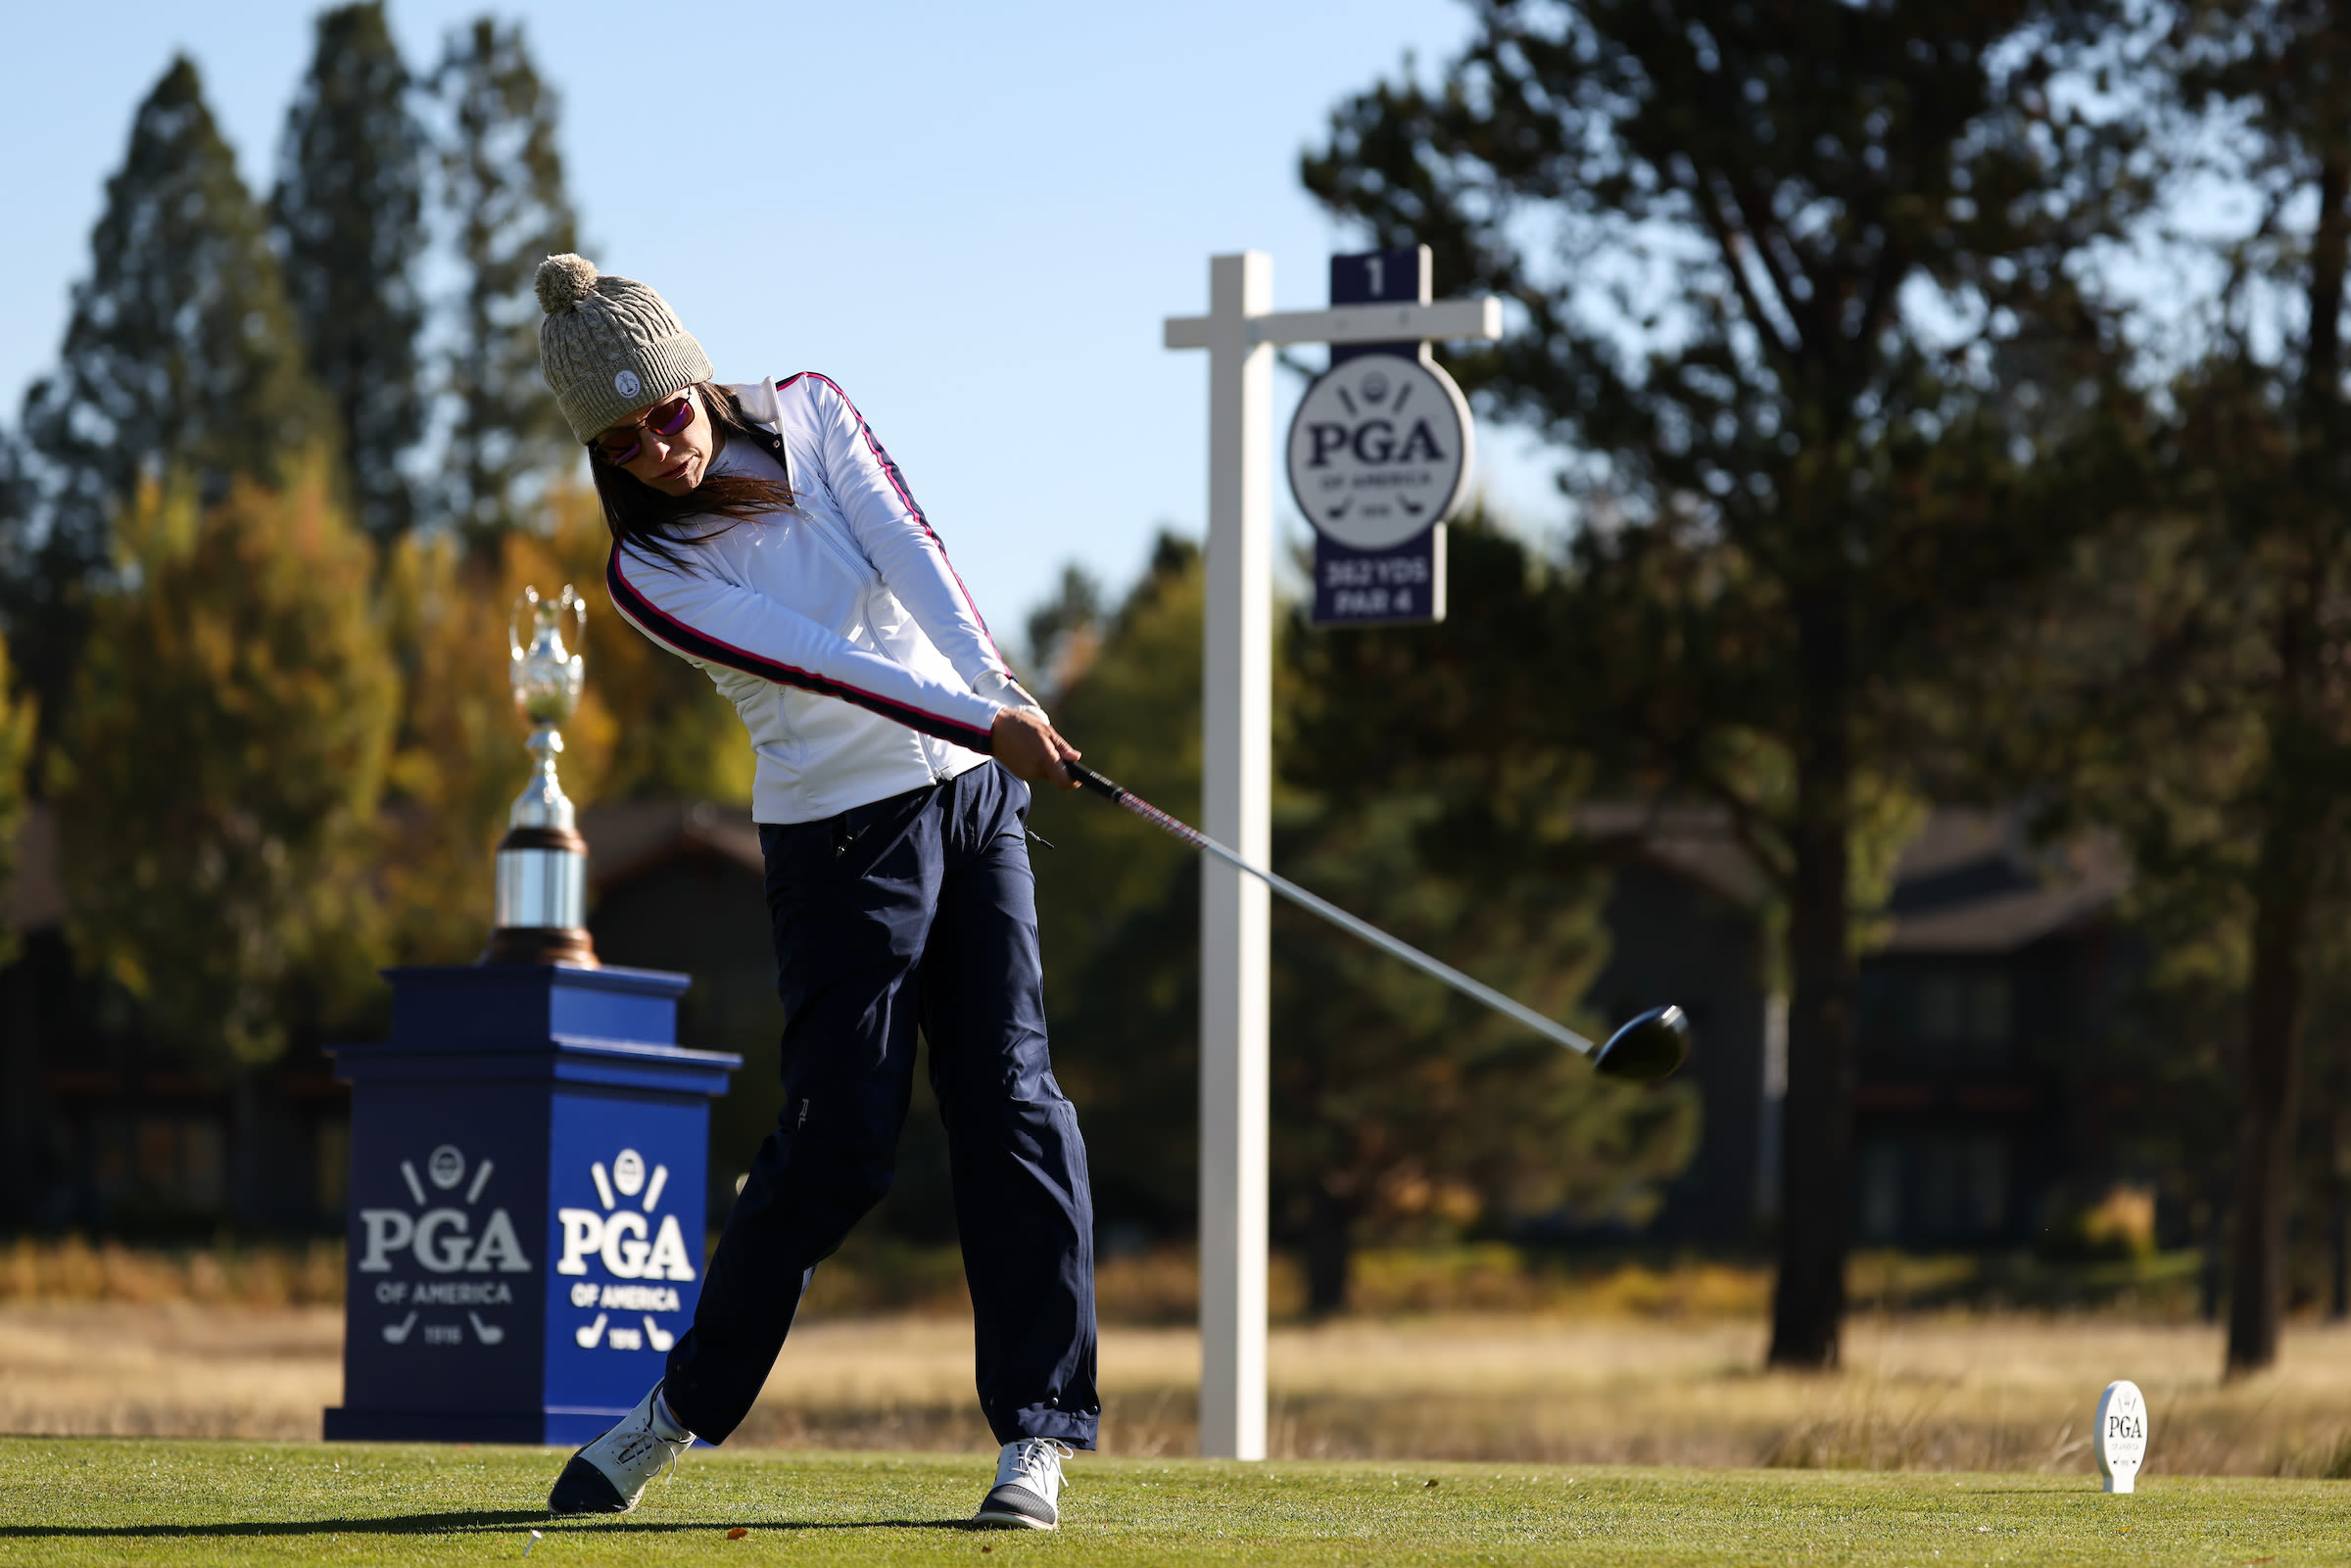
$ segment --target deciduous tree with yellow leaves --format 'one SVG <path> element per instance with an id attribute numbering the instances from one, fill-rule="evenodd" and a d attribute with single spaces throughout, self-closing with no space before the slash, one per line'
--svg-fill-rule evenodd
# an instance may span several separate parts
<path id="1" fill-rule="evenodd" d="M 219 503 L 204 509 L 184 483 L 146 484 L 119 521 L 117 585 L 93 598 L 91 632 L 50 762 L 49 794 L 58 811 L 71 930 L 77 952 L 144 1000 L 157 1026 L 226 1065 L 258 1065 L 281 1052 L 292 1028 L 344 1012 L 371 984 L 382 913 L 373 867 L 381 836 L 376 820 L 400 689 L 373 596 L 374 554 L 330 497 L 323 461 L 311 460 L 282 491 L 240 480 Z"/>

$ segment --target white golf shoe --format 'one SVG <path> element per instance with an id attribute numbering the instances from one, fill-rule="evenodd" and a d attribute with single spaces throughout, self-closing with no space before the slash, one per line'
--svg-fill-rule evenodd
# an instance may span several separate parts
<path id="1" fill-rule="evenodd" d="M 1075 1452 L 1069 1446 L 1050 1438 L 1026 1438 L 1002 1446 L 994 1484 L 984 1498 L 973 1522 L 1011 1528 L 1053 1530 L 1058 1526 L 1058 1498 L 1064 1483 L 1061 1460 Z"/>
<path id="2" fill-rule="evenodd" d="M 652 1477 L 674 1461 L 694 1441 L 693 1435 L 668 1418 L 665 1405 L 660 1403 L 658 1383 L 632 1411 L 606 1433 L 575 1451 L 550 1493 L 549 1507 L 553 1514 L 621 1513 L 633 1510 Z"/>

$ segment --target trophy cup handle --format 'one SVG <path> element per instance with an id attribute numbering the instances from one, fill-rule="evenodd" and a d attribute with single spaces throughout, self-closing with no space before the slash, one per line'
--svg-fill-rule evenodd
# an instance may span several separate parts
<path id="1" fill-rule="evenodd" d="M 559 603 L 561 607 L 570 609 L 573 617 L 573 633 L 570 649 L 576 662 L 584 650 L 585 625 L 585 596 L 577 592 L 569 583 L 562 588 Z"/>
<path id="2" fill-rule="evenodd" d="M 525 657 L 526 644 L 515 633 L 515 619 L 517 612 L 528 612 L 534 614 L 540 597 L 534 586 L 526 586 L 510 610 L 508 625 L 510 655 L 513 660 L 519 661 Z"/>

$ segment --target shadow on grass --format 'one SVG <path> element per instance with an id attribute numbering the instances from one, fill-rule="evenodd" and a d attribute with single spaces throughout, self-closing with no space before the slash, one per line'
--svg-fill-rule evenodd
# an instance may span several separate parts
<path id="1" fill-rule="evenodd" d="M 199 1525 L 91 1526 L 0 1525 L 0 1540 L 271 1538 L 324 1535 L 386 1536 L 502 1532 L 522 1528 L 568 1531 L 600 1529 L 631 1533 L 684 1533 L 726 1530 L 743 1525 L 754 1531 L 814 1532 L 902 1529 L 978 1532 L 988 1529 L 968 1518 L 832 1521 L 757 1520 L 737 1516 L 705 1521 L 684 1522 L 588 1518 L 552 1519 L 542 1509 L 402 1515 L 368 1518 L 228 1522 Z"/>

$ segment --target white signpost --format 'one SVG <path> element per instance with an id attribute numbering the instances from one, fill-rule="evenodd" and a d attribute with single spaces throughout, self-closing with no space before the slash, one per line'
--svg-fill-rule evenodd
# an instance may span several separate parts
<path id="1" fill-rule="evenodd" d="M 2134 1494 L 2135 1477 L 2143 1462 L 2148 1439 L 2148 1413 L 2142 1393 L 2133 1381 L 2119 1380 L 2106 1387 L 2097 1405 L 2093 1446 L 2106 1494 Z"/>
<path id="2" fill-rule="evenodd" d="M 1270 863 L 1271 613 L 1271 353 L 1276 346 L 1500 338 L 1500 300 L 1367 305 L 1286 312 L 1271 311 L 1271 258 L 1260 252 L 1211 258 L 1210 314 L 1166 319 L 1163 343 L 1171 350 L 1206 349 L 1210 360 L 1209 489 L 1204 675 L 1202 829 L 1254 864 Z M 1268 1249 L 1269 906 L 1265 884 L 1206 856 L 1202 863 L 1200 1231 L 1201 1333 L 1200 1450 L 1203 1456 L 1259 1459 L 1266 1453 L 1266 1340 Z"/>

